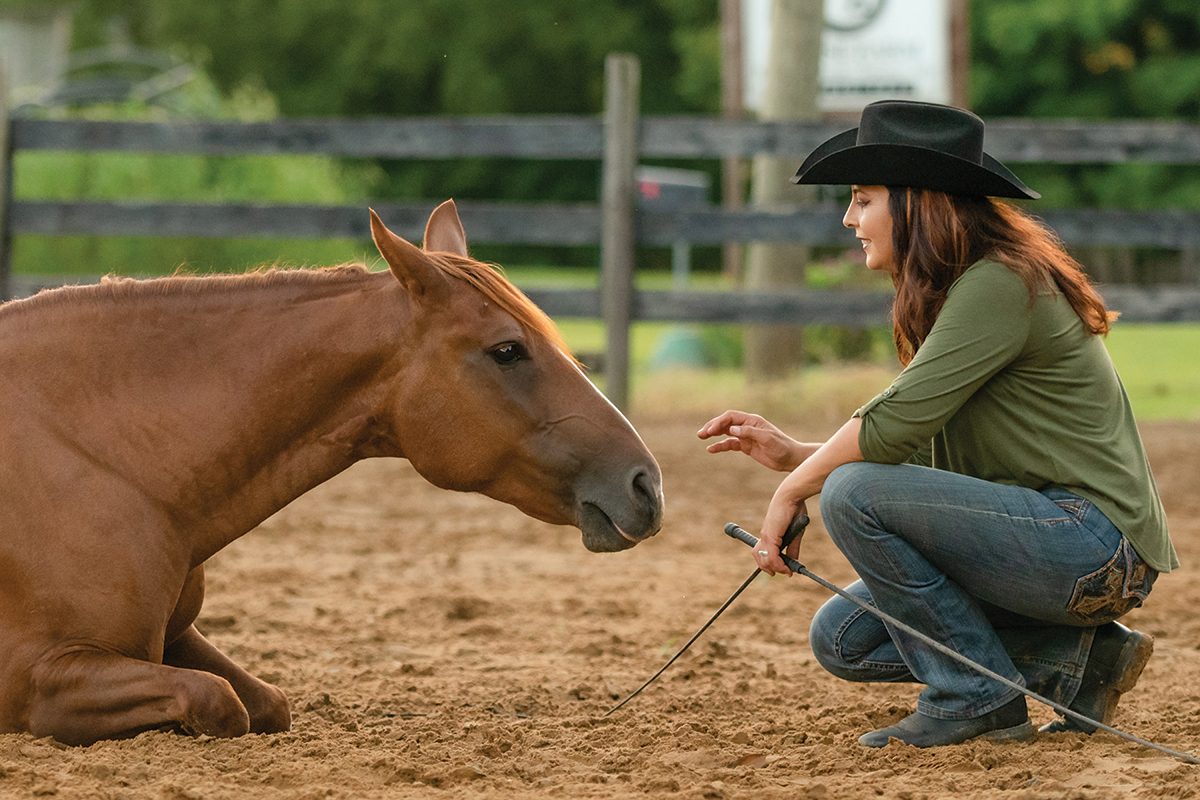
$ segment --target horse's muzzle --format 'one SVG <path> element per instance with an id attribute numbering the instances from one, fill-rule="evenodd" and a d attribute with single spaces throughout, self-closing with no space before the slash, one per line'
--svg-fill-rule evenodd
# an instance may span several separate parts
<path id="1" fill-rule="evenodd" d="M 641 466 L 633 470 L 623 492 L 613 501 L 588 500 L 581 504 L 578 519 L 584 546 L 592 552 L 614 552 L 628 549 L 656 534 L 661 529 L 663 514 L 663 498 L 660 473 L 655 465 L 653 469 Z"/>

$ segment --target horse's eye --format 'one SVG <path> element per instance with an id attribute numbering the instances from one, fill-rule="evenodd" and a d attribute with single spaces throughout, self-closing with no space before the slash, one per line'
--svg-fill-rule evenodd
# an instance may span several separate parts
<path id="1" fill-rule="evenodd" d="M 492 349 L 491 355 L 495 362 L 502 366 L 511 366 L 528 356 L 527 352 L 521 344 L 511 342 L 503 344 Z"/>

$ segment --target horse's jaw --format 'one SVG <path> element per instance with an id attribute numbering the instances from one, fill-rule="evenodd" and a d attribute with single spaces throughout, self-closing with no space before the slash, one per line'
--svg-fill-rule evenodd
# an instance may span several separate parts
<path id="1" fill-rule="evenodd" d="M 591 503 L 584 503 L 580 512 L 578 526 L 582 534 L 582 542 L 587 550 L 598 553 L 607 552 L 617 552 L 631 548 L 642 541 L 624 532 L 600 507 Z"/>

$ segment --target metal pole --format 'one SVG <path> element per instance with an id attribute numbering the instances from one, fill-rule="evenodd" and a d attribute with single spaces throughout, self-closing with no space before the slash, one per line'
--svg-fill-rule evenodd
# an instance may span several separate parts
<path id="1" fill-rule="evenodd" d="M 679 291 L 687 290 L 690 278 L 691 260 L 691 247 L 689 242 L 680 240 L 673 243 L 672 248 L 672 289 Z"/>
<path id="2" fill-rule="evenodd" d="M 601 285 L 602 312 L 606 329 L 605 373 L 608 399 L 625 412 L 629 404 L 629 338 L 633 298 L 633 275 L 635 252 L 634 209 L 639 141 L 640 63 L 635 55 L 611 53 L 606 60 L 606 76 L 604 120 L 604 157 L 601 193 L 602 198 Z"/>
<path id="3" fill-rule="evenodd" d="M 773 0 L 768 70 L 760 112 L 760 120 L 815 122 L 820 120 L 819 60 L 824 19 L 824 0 Z M 748 325 L 744 331 L 745 373 L 751 381 L 768 381 L 786 377 L 802 366 L 802 325 Z M 750 291 L 771 292 L 803 288 L 811 251 L 807 243 L 752 242 L 747 251 L 745 285 Z M 796 169 L 795 158 L 761 154 L 753 158 L 752 203 L 756 210 L 780 212 L 815 203 L 815 187 L 792 185 L 789 179 Z"/>
<path id="4" fill-rule="evenodd" d="M 739 120 L 744 117 L 743 54 L 742 41 L 741 0 L 722 0 L 720 22 L 721 30 L 722 80 L 722 115 L 724 119 Z M 722 203 L 725 208 L 732 211 L 742 208 L 745 179 L 742 160 L 734 156 L 722 159 Z M 723 274 L 739 282 L 742 277 L 742 244 L 737 242 L 727 242 L 723 248 Z"/>
<path id="5" fill-rule="evenodd" d="M 970 40 L 970 13 L 968 0 L 951 0 L 950 11 L 951 77 L 951 104 L 966 109 L 970 107 L 970 85 L 969 74 L 971 57 Z"/>
<path id="6" fill-rule="evenodd" d="M 12 248 L 11 227 L 11 208 L 13 197 L 13 181 L 12 177 L 13 157 L 8 99 L 7 83 L 2 64 L 0 64 L 0 302 L 10 299 L 11 252 Z"/>

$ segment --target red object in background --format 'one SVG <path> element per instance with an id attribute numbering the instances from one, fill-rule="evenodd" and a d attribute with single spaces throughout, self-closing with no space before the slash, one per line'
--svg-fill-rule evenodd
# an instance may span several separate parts
<path id="1" fill-rule="evenodd" d="M 661 183 L 642 181 L 639 185 L 641 193 L 643 198 L 650 200 L 659 199 L 661 192 Z"/>

